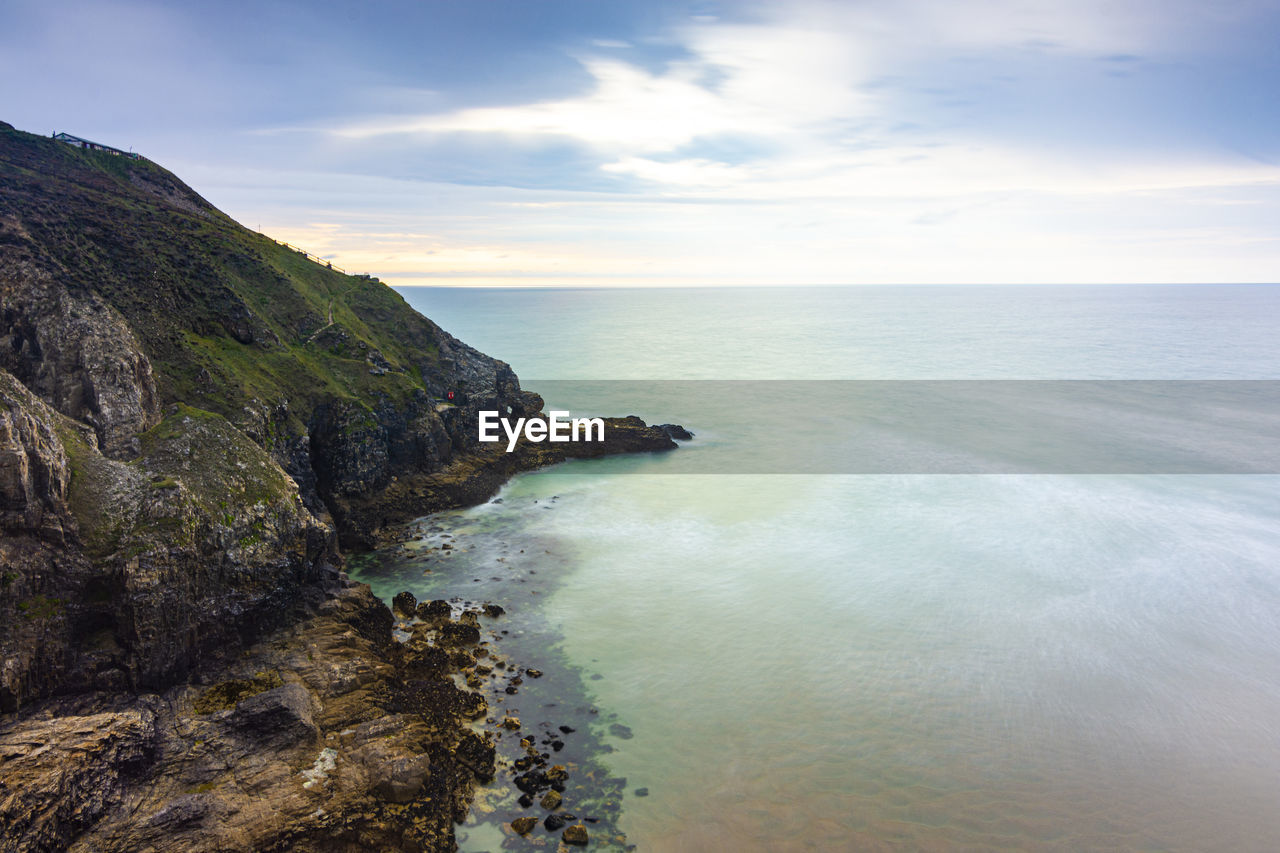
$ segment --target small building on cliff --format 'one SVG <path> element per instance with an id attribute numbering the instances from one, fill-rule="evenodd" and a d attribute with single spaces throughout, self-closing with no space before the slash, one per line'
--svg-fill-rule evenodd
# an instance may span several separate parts
<path id="1" fill-rule="evenodd" d="M 140 155 L 78 137 L 64 132 L 57 132 L 52 135 L 54 139 L 83 148 L 105 152 L 134 159 L 139 159 Z"/>

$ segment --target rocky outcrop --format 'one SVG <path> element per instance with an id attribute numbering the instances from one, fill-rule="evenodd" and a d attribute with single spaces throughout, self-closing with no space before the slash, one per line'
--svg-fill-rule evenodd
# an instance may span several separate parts
<path id="1" fill-rule="evenodd" d="M 512 474 L 569 458 L 673 448 L 671 428 L 653 429 L 634 418 L 608 420 L 606 442 L 502 447 L 477 443 L 479 410 L 535 418 L 543 400 L 522 388 L 509 366 L 454 339 L 376 279 L 342 275 L 235 223 L 157 164 L 68 146 L 0 124 L 0 626 L 0 850 L 452 849 L 452 821 L 463 820 L 473 780 L 492 775 L 493 746 L 463 724 L 485 710 L 483 697 L 455 686 L 454 671 L 481 637 L 476 623 L 428 604 L 430 640 L 417 628 L 406 650 L 391 642 L 391 611 L 341 574 L 337 544 L 369 546 L 386 527 L 430 511 L 484 501 Z M 401 615 L 425 611 L 406 599 Z"/>
<path id="2" fill-rule="evenodd" d="M 77 525 L 67 503 L 72 471 L 58 430 L 75 430 L 9 374 L 0 369 L 0 622 L 6 627 L 0 634 L 0 712 L 15 711 L 24 699 L 66 679 L 77 661 L 74 625 L 79 627 L 78 613 L 68 612 L 69 603 L 80 600 L 93 573 L 91 563 L 75 548 Z M 85 440 L 93 441 L 92 433 L 86 430 Z"/>
<path id="3" fill-rule="evenodd" d="M 452 684 L 453 666 L 421 667 L 414 652 L 392 642 L 390 615 L 364 585 L 337 585 L 300 622 L 248 648 L 232 668 L 198 673 L 194 683 L 139 697 L 105 693 L 49 701 L 33 715 L 0 723 L 0 848 L 7 851 L 274 850 L 453 850 L 452 823 L 463 818 L 474 783 L 494 775 L 494 745 L 467 725 L 486 706 Z"/>
<path id="4" fill-rule="evenodd" d="M 94 427 L 102 453 L 117 460 L 131 458 L 139 452 L 137 435 L 158 421 L 159 402 L 150 362 L 122 316 L 98 295 L 90 293 L 76 299 L 48 272 L 41 269 L 31 260 L 0 264 L 0 365 L 63 414 Z"/>
<path id="5" fill-rule="evenodd" d="M 29 701 L 63 690 L 163 687 L 185 676 L 198 661 L 228 656 L 287 618 L 294 597 L 334 575 L 331 532 L 302 507 L 294 484 L 263 450 L 217 415 L 176 405 L 163 422 L 138 437 L 140 456 L 127 464 L 100 454 L 94 432 L 54 411 L 5 371 L 0 370 L 0 502 L 4 535 L 1 539 L 0 616 L 12 628 L 0 635 L 0 710 L 14 711 Z"/>
<path id="6" fill-rule="evenodd" d="M 327 498 L 345 544 L 366 549 L 386 540 L 385 531 L 393 533 L 396 525 L 434 511 L 480 503 L 491 497 L 505 482 L 518 473 L 570 460 L 628 453 L 666 451 L 678 447 L 668 434 L 636 417 L 605 418 L 604 440 L 588 442 L 534 443 L 521 438 L 513 452 L 507 452 L 505 442 L 479 444 L 476 416 L 469 415 L 471 446 L 451 456 L 446 464 L 403 469 L 377 486 L 347 494 L 332 494 Z"/>

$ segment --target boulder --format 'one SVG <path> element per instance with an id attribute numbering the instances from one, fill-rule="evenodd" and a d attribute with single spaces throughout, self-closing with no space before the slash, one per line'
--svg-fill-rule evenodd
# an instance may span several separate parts
<path id="1" fill-rule="evenodd" d="M 430 763 L 426 754 L 417 756 L 396 758 L 381 765 L 371 773 L 371 791 L 379 798 L 389 802 L 401 804 L 411 802 L 421 790 L 429 774 Z"/>
<path id="2" fill-rule="evenodd" d="M 395 595 L 392 602 L 392 608 L 393 612 L 405 618 L 412 618 L 415 614 L 417 604 L 415 596 L 410 592 L 406 590 Z"/>
<path id="3" fill-rule="evenodd" d="M 662 424 L 660 425 L 655 425 L 654 428 L 661 431 L 673 440 L 687 441 L 693 438 L 694 434 L 685 429 L 683 426 L 674 424 Z"/>

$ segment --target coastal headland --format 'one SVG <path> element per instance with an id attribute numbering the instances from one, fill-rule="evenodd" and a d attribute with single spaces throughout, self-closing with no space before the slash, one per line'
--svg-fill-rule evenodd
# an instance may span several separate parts
<path id="1" fill-rule="evenodd" d="M 406 641 L 387 606 L 343 573 L 344 553 L 385 542 L 401 524 L 426 513 L 484 501 L 515 473 L 571 458 L 672 449 L 674 428 L 648 426 L 637 418 L 605 418 L 604 441 L 499 445 L 477 441 L 478 411 L 545 421 L 542 398 L 523 388 L 509 365 L 474 350 L 410 308 L 396 292 L 371 276 L 350 276 L 234 222 L 161 167 L 147 160 L 81 148 L 0 125 L 0 626 L 0 850 L 453 850 L 453 823 L 465 817 L 475 785 L 494 776 L 494 739 L 470 726 L 489 711 L 483 693 L 461 686 L 477 667 L 472 634 L 483 609 L 434 614 Z"/>

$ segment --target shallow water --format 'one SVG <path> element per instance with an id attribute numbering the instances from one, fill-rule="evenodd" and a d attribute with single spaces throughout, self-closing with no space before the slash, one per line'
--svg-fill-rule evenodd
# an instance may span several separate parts
<path id="1" fill-rule="evenodd" d="M 1271 850 L 1280 842 L 1280 605 L 1280 478 L 1272 476 L 830 475 L 664 474 L 661 456 L 574 463 L 519 477 L 491 504 L 427 519 L 422 549 L 454 533 L 456 554 L 387 552 L 360 572 L 386 598 L 405 586 L 422 596 L 493 600 L 507 608 L 508 652 L 548 671 L 535 715 L 575 715 L 575 758 L 627 780 L 617 827 L 643 850 L 1050 849 Z M 955 288 L 644 292 L 404 290 L 410 302 L 464 340 L 511 363 L 522 377 L 614 379 L 757 378 L 1277 378 L 1277 347 L 1268 331 L 1280 317 L 1280 288 Z M 503 838 L 491 824 L 522 813 L 501 803 L 461 828 L 463 850 L 497 849 Z M 604 387 L 600 410 L 632 411 Z M 693 431 L 715 436 L 717 417 L 710 411 Z M 656 410 L 643 416 L 680 423 L 681 412 Z"/>

